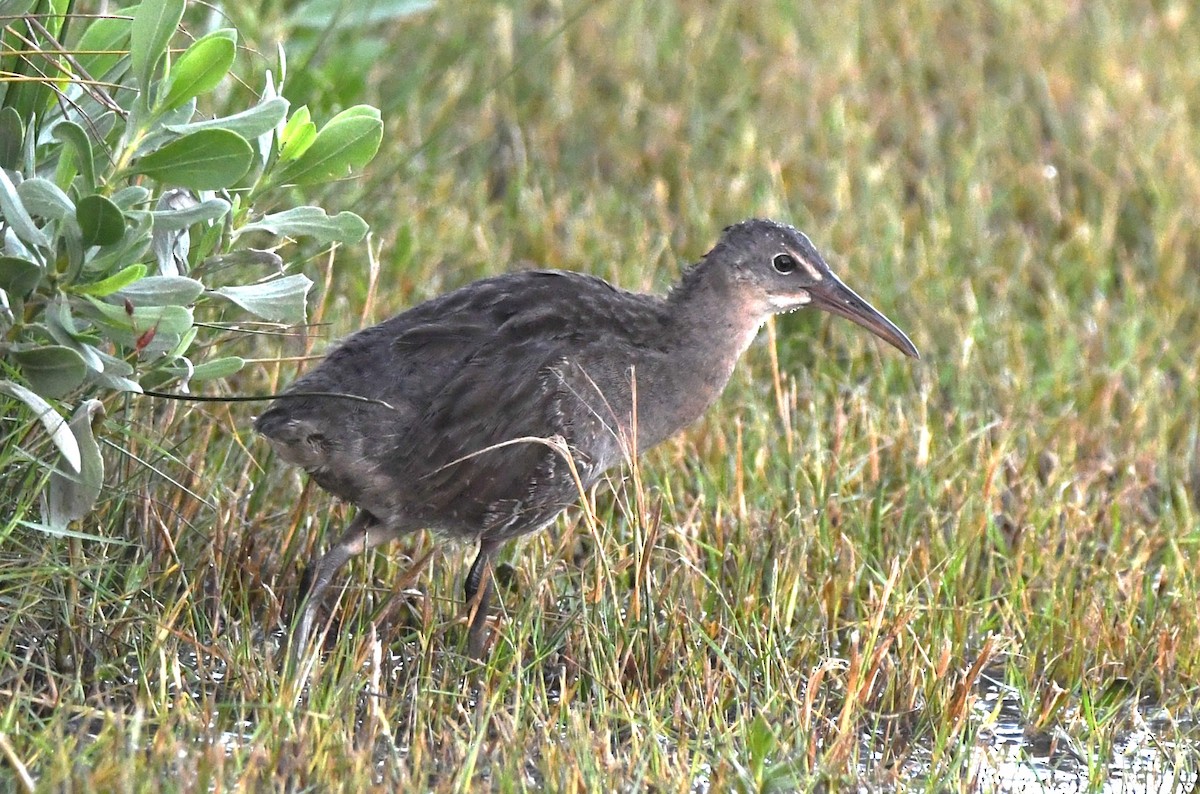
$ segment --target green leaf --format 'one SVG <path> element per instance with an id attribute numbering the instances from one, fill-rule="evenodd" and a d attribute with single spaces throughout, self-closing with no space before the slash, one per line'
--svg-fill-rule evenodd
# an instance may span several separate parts
<path id="1" fill-rule="evenodd" d="M 12 357 L 18 364 L 26 380 L 39 395 L 49 398 L 61 398 L 82 384 L 87 373 L 87 368 L 81 355 L 69 347 L 59 346 L 43 346 L 11 352 Z"/>
<path id="2" fill-rule="evenodd" d="M 275 128 L 286 115 L 289 104 L 287 100 L 281 97 L 275 97 L 264 101 L 246 110 L 229 116 L 181 124 L 164 125 L 167 130 L 180 134 L 186 134 L 197 131 L 212 129 L 222 129 L 234 132 L 248 140 L 255 138 Z"/>
<path id="3" fill-rule="evenodd" d="M 5 107 L 0 110 L 0 168 L 18 170 L 21 160 L 21 154 L 24 137 L 23 125 L 19 114 L 13 107 Z"/>
<path id="4" fill-rule="evenodd" d="M 34 222 L 17 192 L 16 188 L 4 170 L 0 168 L 0 214 L 19 240 L 29 245 L 47 249 L 51 247 L 51 241 L 47 236 Z"/>
<path id="5" fill-rule="evenodd" d="M 63 531 L 67 529 L 70 522 L 82 519 L 92 510 L 102 490 L 104 475 L 104 463 L 92 429 L 95 418 L 104 416 L 103 404 L 99 400 L 91 399 L 80 404 L 68 424 L 77 442 L 81 458 L 81 466 L 77 475 L 69 476 L 59 470 L 52 472 L 48 486 L 45 521 L 54 530 Z"/>
<path id="6" fill-rule="evenodd" d="M 102 297 L 113 293 L 143 278 L 148 270 L 146 265 L 139 263 L 130 265 L 113 275 L 93 283 L 74 287 L 71 291 L 76 294 Z"/>
<path id="7" fill-rule="evenodd" d="M 185 4 L 184 0 L 144 0 L 134 11 L 132 23 L 130 54 L 134 76 L 141 91 L 142 103 L 150 105 L 150 91 L 156 66 L 163 56 L 181 20 Z"/>
<path id="8" fill-rule="evenodd" d="M 194 132 L 177 139 L 138 160 L 132 168 L 133 173 L 143 174 L 165 185 L 185 187 L 197 190 L 213 190 L 232 186 L 246 174 L 252 162 L 253 154 L 250 144 L 238 134 L 221 128 Z"/>
<path id="9" fill-rule="evenodd" d="M 89 297 L 93 322 L 112 340 L 128 348 L 154 353 L 170 349 L 193 326 L 193 315 L 189 308 L 178 306 L 134 307 L 131 315 L 124 306 L 111 305 Z"/>
<path id="10" fill-rule="evenodd" d="M 246 363 L 245 359 L 235 356 L 229 356 L 210 360 L 195 366 L 191 377 L 191 381 L 200 381 L 224 378 L 234 374 L 242 369 Z"/>
<path id="11" fill-rule="evenodd" d="M 118 297 L 129 300 L 136 306 L 183 306 L 192 304 L 204 291 L 204 286 L 200 281 L 182 276 L 150 276 L 130 285 L 119 292 Z"/>
<path id="12" fill-rule="evenodd" d="M 59 450 L 71 470 L 77 473 L 81 470 L 81 456 L 78 444 L 68 425 L 52 406 L 41 397 L 24 386 L 9 380 L 0 380 L 0 391 L 19 400 L 31 409 L 50 435 L 52 441 Z"/>
<path id="13" fill-rule="evenodd" d="M 107 273 L 123 267 L 125 263 L 142 261 L 151 243 L 152 222 L 149 213 L 139 213 L 133 216 L 134 223 L 126 228 L 125 235 L 118 245 L 101 248 L 95 258 L 88 262 L 87 268 L 90 273 Z"/>
<path id="14" fill-rule="evenodd" d="M 319 183 L 342 177 L 349 171 L 363 166 L 374 157 L 382 140 L 383 128 L 378 109 L 361 105 L 339 113 L 319 132 L 309 148 L 297 159 L 285 165 L 278 177 L 279 182 L 300 185 Z"/>
<path id="15" fill-rule="evenodd" d="M 0 288 L 6 291 L 9 295 L 23 298 L 34 290 L 42 278 L 43 268 L 38 264 L 21 258 L 4 256 L 0 258 Z"/>
<path id="16" fill-rule="evenodd" d="M 777 739 L 770 724 L 760 713 L 752 721 L 747 732 L 746 747 L 749 762 L 752 773 L 756 781 L 762 780 L 763 774 L 769 761 L 777 746 Z"/>
<path id="17" fill-rule="evenodd" d="M 75 59 L 83 75 L 96 80 L 104 79 L 112 69 L 123 57 L 121 53 L 130 49 L 131 19 L 112 16 L 91 20 L 85 29 L 75 49 L 77 53 Z"/>
<path id="18" fill-rule="evenodd" d="M 82 197 L 76 206 L 76 217 L 82 233 L 82 242 L 85 247 L 111 245 L 117 243 L 124 237 L 125 223 L 123 212 L 108 199 L 98 194 Z"/>
<path id="19" fill-rule="evenodd" d="M 97 186 L 94 157 L 90 139 L 82 127 L 77 123 L 70 121 L 62 121 L 54 127 L 53 134 L 54 138 L 73 148 L 75 152 L 77 161 L 86 182 L 86 189 L 94 191 Z"/>
<path id="20" fill-rule="evenodd" d="M 360 217 L 346 210 L 331 218 L 322 208 L 313 206 L 302 206 L 266 216 L 256 222 L 243 226 L 234 233 L 234 240 L 246 232 L 263 231 L 281 237 L 311 236 L 322 242 L 357 243 L 365 237 L 369 227 Z"/>
<path id="21" fill-rule="evenodd" d="M 185 353 L 192 345 L 198 332 L 198 328 L 194 326 L 181 335 L 178 341 L 173 347 L 166 351 L 165 356 L 168 360 L 173 360 L 185 359 Z"/>
<path id="22" fill-rule="evenodd" d="M 143 307 L 134 306 L 131 314 L 126 307 L 108 304 L 89 297 L 89 301 L 106 323 L 114 327 L 141 332 L 157 326 L 158 332 L 179 335 L 185 333 L 192 325 L 192 313 L 188 308 L 177 306 Z"/>
<path id="23" fill-rule="evenodd" d="M 28 23 L 18 25 L 14 23 L 29 11 L 35 11 L 35 18 L 44 26 L 51 41 L 62 22 L 55 16 L 55 5 L 61 5 L 61 0 L 40 0 L 33 9 L 26 0 L 3 3 L 13 10 L 25 8 L 15 14 L 0 12 L 0 67 L 0 93 L 4 106 L 12 108 L 20 118 L 25 120 L 31 130 L 38 130 L 34 119 L 40 119 L 48 109 L 58 88 L 47 76 L 44 49 L 27 36 L 32 35 L 41 40 Z M 36 133 L 25 136 L 25 153 L 30 152 Z M 28 31 L 23 38 L 16 30 Z M 27 158 L 22 165 L 29 166 L 30 162 Z M 32 168 L 21 168 L 29 174 Z"/>
<path id="24" fill-rule="evenodd" d="M 237 34 L 235 29 L 227 28 L 214 31 L 193 42 L 178 59 L 172 68 L 165 96 L 160 103 L 164 109 L 177 108 L 188 100 L 214 89 L 226 75 L 233 63 L 236 53 Z"/>
<path id="25" fill-rule="evenodd" d="M 308 149 L 316 138 L 317 131 L 316 126 L 310 119 L 310 113 L 307 106 L 301 106 L 287 122 L 280 136 L 281 143 L 279 161 L 283 163 L 289 162 L 298 158 Z"/>
<path id="26" fill-rule="evenodd" d="M 246 286 L 232 286 L 219 288 L 213 291 L 261 318 L 275 322 L 288 323 L 304 322 L 306 315 L 306 296 L 313 283 L 304 275 L 292 275 L 259 284 Z"/>

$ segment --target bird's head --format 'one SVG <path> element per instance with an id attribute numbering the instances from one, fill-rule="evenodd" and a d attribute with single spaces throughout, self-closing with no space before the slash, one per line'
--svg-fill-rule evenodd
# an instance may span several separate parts
<path id="1" fill-rule="evenodd" d="M 832 271 L 806 235 L 792 227 L 769 220 L 753 219 L 726 228 L 716 247 L 706 256 L 706 263 L 725 269 L 732 288 L 764 314 L 789 312 L 810 306 L 844 317 L 872 332 L 910 357 L 919 358 L 919 353 L 911 341 L 899 328 L 842 282 Z"/>

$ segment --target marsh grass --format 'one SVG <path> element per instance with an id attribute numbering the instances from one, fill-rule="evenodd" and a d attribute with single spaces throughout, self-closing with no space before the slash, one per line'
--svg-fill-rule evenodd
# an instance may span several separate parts
<path id="1" fill-rule="evenodd" d="M 1112 765 L 1114 747 L 1146 726 L 1168 790 L 1187 791 L 1200 768 L 1196 705 L 1200 695 L 1200 221 L 1200 19 L 1187 3 L 997 4 L 862 2 L 833 4 L 643 3 L 448 4 L 387 32 L 389 53 L 363 79 L 389 126 L 383 153 L 346 200 L 373 224 L 376 246 L 312 257 L 304 269 L 322 285 L 312 333 L 231 343 L 263 361 L 230 386 L 240 393 L 272 393 L 339 335 L 482 275 L 536 264 L 590 271 L 633 289 L 664 289 L 730 222 L 757 214 L 787 219 L 806 229 L 844 278 L 911 333 L 924 358 L 914 365 L 846 323 L 802 312 L 773 322 L 749 352 L 720 404 L 686 434 L 661 446 L 548 530 L 506 553 L 497 641 L 486 666 L 465 660 L 459 592 L 472 550 L 417 536 L 349 564 L 310 683 L 278 673 L 280 649 L 302 570 L 341 530 L 351 513 L 272 457 L 250 431 L 251 407 L 111 401 L 106 425 L 113 495 L 73 538 L 48 537 L 19 523 L 36 519 L 37 470 L 6 459 L 0 571 L 0 776 L 50 789 L 224 790 L 228 788 L 466 790 L 991 789 L 983 769 L 1001 711 L 981 694 L 999 680 L 1032 759 L 1068 759 L 1083 789 L 1123 785 Z"/>

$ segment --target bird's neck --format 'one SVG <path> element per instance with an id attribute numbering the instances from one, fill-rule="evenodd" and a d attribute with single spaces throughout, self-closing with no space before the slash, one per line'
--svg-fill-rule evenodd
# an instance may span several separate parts
<path id="1" fill-rule="evenodd" d="M 682 358 L 694 357 L 702 367 L 724 371 L 726 381 L 737 360 L 753 340 L 770 312 L 729 281 L 727 269 L 706 268 L 703 262 L 687 270 L 682 281 L 668 295 L 667 302 L 675 333 L 674 337 Z"/>
<path id="2" fill-rule="evenodd" d="M 652 400 L 638 398 L 639 425 L 655 431 L 645 435 L 639 431 L 639 449 L 648 448 L 698 419 L 720 395 L 730 378 L 737 360 L 753 340 L 763 321 L 762 312 L 739 298 L 739 292 L 718 281 L 714 274 L 693 271 L 667 296 L 668 333 L 661 343 L 672 366 L 637 372 L 639 395 L 655 395 Z"/>

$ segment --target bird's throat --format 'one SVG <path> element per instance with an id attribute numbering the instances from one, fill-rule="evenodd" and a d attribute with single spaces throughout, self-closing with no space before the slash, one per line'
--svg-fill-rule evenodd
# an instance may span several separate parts
<path id="1" fill-rule="evenodd" d="M 716 305 L 704 310 L 684 312 L 663 352 L 670 366 L 656 366 L 652 360 L 644 361 L 635 371 L 638 394 L 638 448 L 644 450 L 671 436 L 700 418 L 719 397 L 730 379 L 739 358 L 754 339 L 761 325 L 761 321 L 748 322 L 745 314 L 720 311 Z"/>

